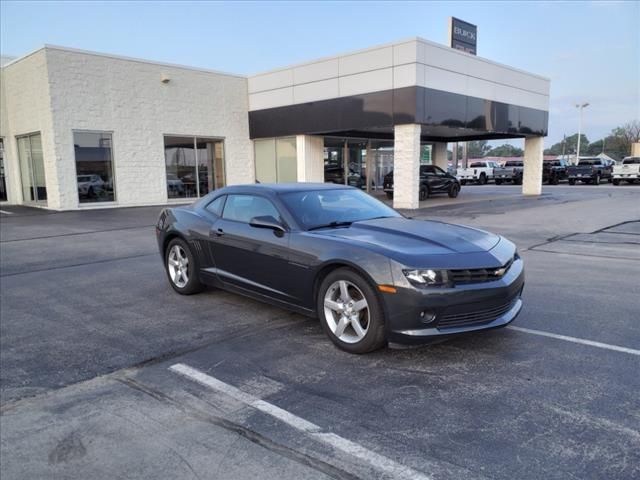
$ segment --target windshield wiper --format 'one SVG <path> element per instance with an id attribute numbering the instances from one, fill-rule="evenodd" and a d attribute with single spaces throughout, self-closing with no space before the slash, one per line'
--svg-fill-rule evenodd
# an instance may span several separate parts
<path id="1" fill-rule="evenodd" d="M 308 229 L 308 231 L 310 231 L 325 228 L 333 228 L 340 227 L 349 226 L 354 222 L 348 221 L 333 221 L 335 222 L 331 222 L 328 224 L 315 226 Z"/>

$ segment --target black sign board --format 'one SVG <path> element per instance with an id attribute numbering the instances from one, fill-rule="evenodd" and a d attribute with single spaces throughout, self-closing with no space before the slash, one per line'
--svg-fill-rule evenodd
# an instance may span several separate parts
<path id="1" fill-rule="evenodd" d="M 449 25 L 450 47 L 475 55 L 477 54 L 477 26 L 453 17 L 449 17 Z"/>

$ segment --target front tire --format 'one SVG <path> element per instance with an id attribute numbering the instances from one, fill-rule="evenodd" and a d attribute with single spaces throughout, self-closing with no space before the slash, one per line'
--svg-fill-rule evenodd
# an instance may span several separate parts
<path id="1" fill-rule="evenodd" d="M 569 179 L 568 181 L 569 185 L 575 185 L 576 182 L 575 179 Z"/>
<path id="2" fill-rule="evenodd" d="M 481 173 L 480 177 L 479 178 L 479 183 L 480 185 L 484 185 L 487 184 L 488 180 L 488 179 L 485 173 Z"/>
<path id="3" fill-rule="evenodd" d="M 186 241 L 181 238 L 175 238 L 169 242 L 165 251 L 165 270 L 172 288 L 177 292 L 183 295 L 189 295 L 197 293 L 203 290 L 204 286 L 199 279 L 197 261 L 193 255 Z"/>
<path id="4" fill-rule="evenodd" d="M 463 186 L 465 186 L 467 182 L 467 181 L 463 179 L 464 180 L 460 180 L 460 184 Z"/>
<path id="5" fill-rule="evenodd" d="M 500 185 L 504 182 L 501 180 L 496 179 L 495 182 L 496 185 Z"/>
<path id="6" fill-rule="evenodd" d="M 322 282 L 318 291 L 317 302 L 317 309 L 323 329 L 333 343 L 341 349 L 353 354 L 363 354 L 379 349 L 386 344 L 384 317 L 383 310 L 375 291 L 363 277 L 349 268 L 340 268 L 330 272 Z"/>
<path id="7" fill-rule="evenodd" d="M 456 198 L 458 195 L 460 191 L 460 187 L 459 185 L 454 183 L 449 188 L 448 192 L 448 196 L 451 198 Z"/>
<path id="8" fill-rule="evenodd" d="M 391 192 L 386 192 L 386 195 L 388 199 L 393 199 L 393 193 Z"/>
<path id="9" fill-rule="evenodd" d="M 600 185 L 601 181 L 601 177 L 598 173 L 593 181 L 593 184 L 596 185 Z"/>
<path id="10" fill-rule="evenodd" d="M 613 179 L 612 182 L 614 186 L 618 186 L 620 184 L 620 180 L 618 179 Z"/>
<path id="11" fill-rule="evenodd" d="M 426 187 L 422 187 L 419 192 L 419 200 L 422 201 L 427 200 L 430 195 L 430 191 L 428 186 Z"/>

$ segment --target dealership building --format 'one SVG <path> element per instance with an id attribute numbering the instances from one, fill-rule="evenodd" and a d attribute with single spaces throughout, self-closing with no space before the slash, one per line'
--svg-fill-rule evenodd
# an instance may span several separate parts
<path id="1" fill-rule="evenodd" d="M 0 81 L 0 146 L 2 154 L 0 200 L 61 210 L 182 203 L 225 185 L 259 182 L 334 182 L 355 185 L 367 190 L 379 188 L 384 174 L 394 170 L 395 194 L 393 202 L 398 209 L 419 207 L 419 164 L 428 162 L 447 170 L 447 143 L 472 140 L 524 138 L 525 150 L 523 194 L 537 195 L 541 190 L 543 137 L 547 134 L 550 80 L 418 37 L 401 41 L 290 66 L 249 77 L 53 46 L 46 46 L 2 66 Z"/>

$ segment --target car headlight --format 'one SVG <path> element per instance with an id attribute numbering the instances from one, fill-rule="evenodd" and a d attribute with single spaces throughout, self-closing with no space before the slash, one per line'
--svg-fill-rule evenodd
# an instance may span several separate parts
<path id="1" fill-rule="evenodd" d="M 447 286 L 450 284 L 449 277 L 449 272 L 446 270 L 422 269 L 416 269 L 414 270 L 404 270 L 404 273 L 407 278 L 413 285 L 423 287 L 438 287 Z"/>

